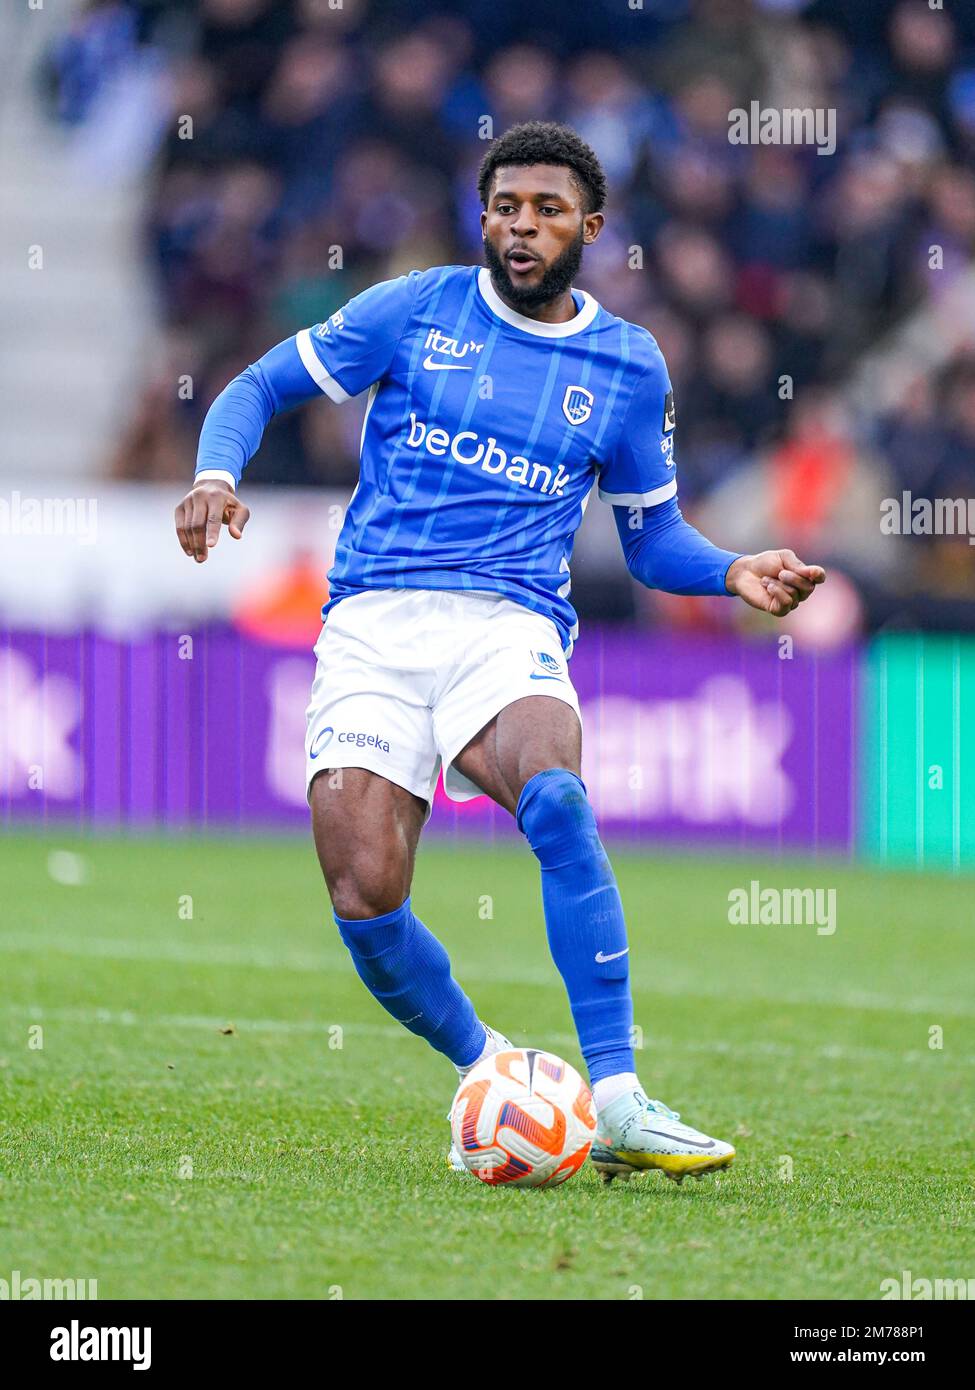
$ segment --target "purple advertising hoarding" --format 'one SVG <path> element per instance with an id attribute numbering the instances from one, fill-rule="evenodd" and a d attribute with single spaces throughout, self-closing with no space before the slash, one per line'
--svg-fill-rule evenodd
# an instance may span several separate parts
<path id="1" fill-rule="evenodd" d="M 159 633 L 141 640 L 118 641 L 92 633 L 69 637 L 17 632 L 0 638 L 0 803 L 7 824 L 73 821 L 105 828 L 164 826 L 169 829 L 274 825 L 302 828 L 308 823 L 304 795 L 304 715 L 314 668 L 312 653 L 265 646 L 222 627 L 193 634 Z M 850 851 L 854 836 L 856 653 L 789 657 L 780 645 L 588 628 L 570 663 L 584 721 L 584 778 L 606 834 L 675 843 Z M 446 799 L 439 786 L 430 829 L 510 833 L 511 819 L 484 797 L 461 805 Z"/>

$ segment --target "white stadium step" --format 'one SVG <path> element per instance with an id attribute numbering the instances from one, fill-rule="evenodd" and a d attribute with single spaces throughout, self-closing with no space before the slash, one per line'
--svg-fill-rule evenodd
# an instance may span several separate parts
<path id="1" fill-rule="evenodd" d="M 0 302 L 4 307 L 4 330 L 0 343 L 0 410 L 4 423 L 0 448 L 0 482 L 5 490 L 25 487 L 42 476 L 101 473 L 119 432 L 128 421 L 156 334 L 157 316 L 141 241 L 144 189 L 141 182 L 116 183 L 84 173 L 76 156 L 77 136 L 54 125 L 38 99 L 37 64 L 46 48 L 71 19 L 71 5 L 48 5 L 32 10 L 6 6 L 0 17 L 0 49 L 5 55 L 4 85 L 0 97 L 0 185 L 5 191 L 0 210 Z M 28 247 L 43 248 L 43 270 L 28 269 Z"/>

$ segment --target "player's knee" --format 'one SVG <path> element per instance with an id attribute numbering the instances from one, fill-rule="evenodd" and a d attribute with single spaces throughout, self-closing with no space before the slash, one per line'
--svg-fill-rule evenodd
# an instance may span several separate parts
<path id="1" fill-rule="evenodd" d="M 377 851 L 354 853 L 344 864 L 333 867 L 326 879 L 334 911 L 340 918 L 355 919 L 366 919 L 378 917 L 393 912 L 404 902 L 408 889 L 404 868 L 397 855 Z"/>
<path id="2" fill-rule="evenodd" d="M 371 919 L 392 912 L 403 900 L 402 890 L 382 883 L 364 882 L 342 877 L 330 887 L 330 895 L 334 911 L 340 917 L 348 919 Z"/>

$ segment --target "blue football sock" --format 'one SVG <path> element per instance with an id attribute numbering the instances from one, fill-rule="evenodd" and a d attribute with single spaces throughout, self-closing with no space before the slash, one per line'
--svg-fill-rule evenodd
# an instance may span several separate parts
<path id="1" fill-rule="evenodd" d="M 411 1032 L 426 1039 L 436 1050 L 445 1054 L 456 1066 L 467 1066 L 476 1060 L 483 1049 L 486 1035 L 471 1002 L 452 977 L 447 951 L 413 913 L 409 896 L 400 908 L 381 916 L 363 920 L 334 917 L 343 941 L 349 950 L 358 974 L 378 1002 Z"/>
<path id="2" fill-rule="evenodd" d="M 543 905 L 550 951 L 566 986 L 581 1049 L 593 1084 L 607 1076 L 635 1070 L 631 1033 L 633 1012 L 629 983 L 627 939 L 622 904 L 612 869 L 598 835 L 594 814 L 581 779 L 566 769 L 553 768 L 537 773 L 523 787 L 516 810 L 516 822 L 529 841 L 541 867 Z"/>

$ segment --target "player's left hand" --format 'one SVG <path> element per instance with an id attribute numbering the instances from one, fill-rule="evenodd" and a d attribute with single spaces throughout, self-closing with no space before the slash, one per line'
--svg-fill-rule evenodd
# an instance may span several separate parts
<path id="1" fill-rule="evenodd" d="M 196 484 L 177 506 L 175 513 L 175 524 L 178 538 L 185 554 L 200 563 L 205 562 L 209 550 L 217 544 L 222 525 L 227 525 L 231 537 L 240 540 L 250 515 L 250 509 L 239 499 L 230 484 L 217 480 L 206 480 Z"/>
<path id="2" fill-rule="evenodd" d="M 726 577 L 726 587 L 729 593 L 736 594 L 751 606 L 778 618 L 784 616 L 792 611 L 813 592 L 815 587 L 825 581 L 826 573 L 821 566 L 803 564 L 791 549 L 765 551 L 755 555 L 743 556 L 731 564 Z"/>

